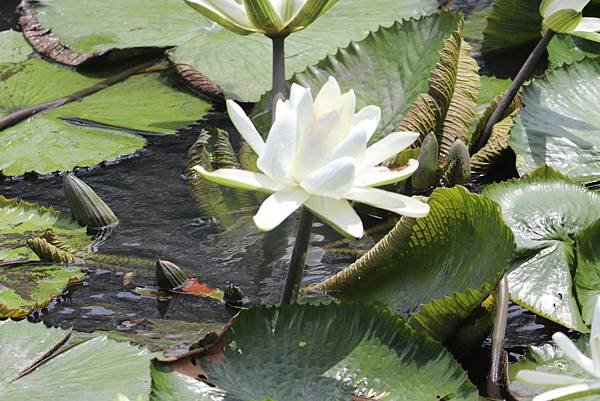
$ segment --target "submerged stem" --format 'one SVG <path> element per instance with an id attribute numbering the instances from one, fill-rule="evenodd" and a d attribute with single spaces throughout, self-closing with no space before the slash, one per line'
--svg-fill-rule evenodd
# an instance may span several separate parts
<path id="1" fill-rule="evenodd" d="M 281 299 L 281 304 L 290 304 L 295 303 L 299 292 L 300 285 L 302 280 L 307 252 L 311 233 L 313 219 L 313 215 L 307 208 L 303 208 L 300 220 L 289 268 L 286 279 L 285 285 Z"/>
<path id="2" fill-rule="evenodd" d="M 283 100 L 287 98 L 287 92 L 285 78 L 285 36 L 277 36 L 272 38 L 273 53 L 272 90 L 273 96 L 272 100 L 273 122 L 275 118 L 275 108 L 278 100 Z"/>
<path id="3" fill-rule="evenodd" d="M 508 304 L 509 292 L 506 274 L 501 280 L 498 285 L 496 293 L 496 311 L 492 336 L 492 341 L 490 370 L 487 382 L 487 396 L 494 399 L 503 399 L 502 389 L 504 367 L 504 344 L 508 314 Z"/>
<path id="4" fill-rule="evenodd" d="M 480 136 L 472 151 L 473 154 L 483 148 L 488 141 L 492 132 L 493 126 L 501 120 L 517 95 L 525 81 L 529 79 L 538 61 L 546 49 L 550 41 L 554 37 L 555 32 L 549 29 L 543 37 L 538 43 L 535 48 L 521 68 L 508 90 L 503 96 L 501 101 L 488 121 L 484 130 Z"/>

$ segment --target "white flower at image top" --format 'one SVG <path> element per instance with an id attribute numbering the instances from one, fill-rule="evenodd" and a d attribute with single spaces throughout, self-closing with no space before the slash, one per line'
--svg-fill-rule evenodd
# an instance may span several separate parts
<path id="1" fill-rule="evenodd" d="M 257 165 L 262 173 L 258 173 L 236 169 L 221 169 L 211 172 L 200 166 L 194 167 L 203 177 L 212 182 L 241 189 L 261 191 L 272 194 L 262 204 L 254 220 L 260 230 L 267 231 L 276 227 L 302 205 L 344 235 L 360 238 L 364 232 L 361 220 L 348 201 L 355 201 L 403 215 L 417 218 L 426 216 L 430 210 L 427 204 L 415 198 L 375 188 L 400 181 L 412 175 L 418 167 L 417 160 L 410 160 L 407 166 L 399 169 L 391 169 L 378 165 L 408 147 L 420 136 L 416 132 L 394 132 L 368 147 L 368 143 L 380 122 L 381 112 L 377 106 L 368 106 L 355 113 L 356 99 L 353 91 L 342 94 L 337 81 L 330 77 L 314 100 L 310 90 L 295 84 L 291 87 L 290 100 L 277 102 L 275 120 L 265 143 L 260 135 L 240 106 L 231 100 L 227 101 L 228 113 L 234 125 L 249 145 L 259 155 Z"/>
<path id="2" fill-rule="evenodd" d="M 540 6 L 540 13 L 544 19 L 544 22 L 552 29 L 557 32 L 566 33 L 584 38 L 593 41 L 600 42 L 600 18 L 587 17 L 583 17 L 581 13 L 590 0 L 543 0 Z"/>
<path id="3" fill-rule="evenodd" d="M 547 401 L 567 399 L 575 399 L 593 394 L 600 394 L 600 297 L 596 302 L 589 343 L 591 352 L 591 358 L 582 353 L 573 342 L 564 334 L 560 332 L 555 333 L 552 337 L 556 345 L 564 354 L 568 358 L 578 365 L 592 377 L 586 378 L 547 372 L 539 370 L 522 370 L 518 372 L 516 379 L 524 383 L 549 387 L 559 387 L 545 392 L 533 398 L 533 401 Z"/>
<path id="4" fill-rule="evenodd" d="M 207 17 L 233 32 L 244 35 L 255 33 L 261 33 L 271 36 L 284 35 L 304 29 L 335 4 L 338 0 L 242 0 L 241 4 L 235 0 L 184 0 L 187 4 Z"/>

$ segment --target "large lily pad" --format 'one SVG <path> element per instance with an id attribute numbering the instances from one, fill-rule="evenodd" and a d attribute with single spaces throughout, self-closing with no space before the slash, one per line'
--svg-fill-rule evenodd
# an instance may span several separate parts
<path id="1" fill-rule="evenodd" d="M 511 135 L 510 144 L 517 155 L 517 167 L 522 174 L 534 170 L 538 165 L 547 164 L 579 182 L 586 183 L 600 179 L 600 114 L 592 112 L 600 107 L 600 60 L 585 60 L 548 73 L 543 79 L 536 80 L 524 90 L 522 96 L 523 108 Z"/>
<path id="2" fill-rule="evenodd" d="M 53 210 L 22 201 L 8 200 L 0 195 L 0 262 L 17 261 L 23 261 L 23 263 L 6 266 L 0 266 L 0 317 L 21 317 L 45 306 L 55 298 L 61 295 L 68 285 L 81 280 L 83 275 L 79 267 L 37 263 L 24 263 L 28 261 L 36 261 L 40 259 L 26 246 L 26 239 L 38 236 L 50 227 L 73 249 L 82 250 L 90 244 L 91 239 L 86 233 L 85 229 L 69 218 Z"/>
<path id="3" fill-rule="evenodd" d="M 355 305 L 331 305 L 323 306 L 296 305 L 270 309 L 262 307 L 242 312 L 224 334 L 224 347 L 199 361 L 208 382 L 215 386 L 192 380 L 163 366 L 154 366 L 152 401 L 195 401 L 221 399 L 236 401 L 261 400 L 314 400 L 327 401 L 350 400 L 352 396 L 381 398 L 387 401 L 405 400 L 424 401 L 448 398 L 455 400 L 478 400 L 477 392 L 451 354 L 438 343 L 416 333 L 401 319 L 389 313 Z"/>
<path id="4" fill-rule="evenodd" d="M 421 18 L 398 22 L 387 28 L 381 28 L 360 42 L 352 42 L 347 48 L 341 49 L 334 55 L 328 56 L 317 64 L 294 76 L 293 81 L 311 89 L 316 94 L 330 76 L 335 76 L 343 90 L 353 89 L 357 95 L 357 109 L 370 105 L 376 105 L 382 108 L 382 120 L 373 141 L 395 130 L 419 95 L 428 90 L 430 73 L 435 67 L 445 41 L 457 28 L 460 18 L 457 13 L 444 12 Z M 270 124 L 270 93 L 262 97 L 258 110 L 268 110 L 260 119 L 258 125 L 267 128 Z"/>
<path id="5" fill-rule="evenodd" d="M 545 317 L 569 328 L 584 332 L 588 331 L 578 305 L 584 301 L 583 308 L 588 308 L 588 303 L 594 300 L 593 294 L 588 294 L 588 298 L 577 298 L 574 288 L 575 277 L 587 270 L 588 275 L 594 271 L 598 265 L 593 263 L 580 271 L 575 259 L 578 252 L 577 234 L 600 219 L 600 195 L 586 189 L 579 185 L 545 175 L 538 174 L 534 176 L 493 185 L 485 189 L 484 195 L 501 205 L 503 218 L 513 231 L 517 245 L 515 260 L 508 275 L 510 295 L 512 300 Z M 591 280 L 589 276 L 584 281 L 590 290 L 600 291 L 600 282 Z M 586 258 L 594 258 L 588 253 Z"/>
<path id="6" fill-rule="evenodd" d="M 30 56 L 32 51 L 31 47 L 24 39 L 21 33 L 11 30 L 0 32 L 0 64 L 9 63 L 17 63 L 25 60 Z"/>
<path id="7" fill-rule="evenodd" d="M 181 89 L 172 74 L 166 71 L 154 71 L 140 74 L 88 96 L 77 102 L 72 102 L 0 131 L 0 170 L 3 175 L 20 175 L 32 171 L 42 174 L 94 165 L 106 160 L 114 160 L 120 156 L 130 154 L 144 146 L 146 140 L 136 133 L 171 133 L 202 117 L 210 108 L 210 104 Z M 97 83 L 99 78 L 88 77 L 46 62 L 37 58 L 31 58 L 19 63 L 0 63 L 0 75 L 4 78 L 0 84 L 0 117 L 31 106 L 64 97 Z M 88 123 L 78 125 L 72 121 Z"/>
<path id="8" fill-rule="evenodd" d="M 112 400 L 117 393 L 122 393 L 133 399 L 140 394 L 146 400 L 150 385 L 150 376 L 147 352 L 138 348 L 109 340 L 105 337 L 98 337 L 71 347 L 61 348 L 69 338 L 71 332 L 58 329 L 48 329 L 41 323 L 35 324 L 24 321 L 17 322 L 8 320 L 0 323 L 0 360 L 6 362 L 0 372 L 0 398 L 4 401 L 21 401 L 25 398 L 29 400 L 94 401 Z"/>
<path id="9" fill-rule="evenodd" d="M 413 324 L 421 328 L 439 340 L 445 340 L 457 332 L 467 317 L 486 299 L 508 267 L 513 253 L 513 237 L 509 229 L 502 221 L 497 205 L 481 196 L 470 193 L 460 186 L 452 189 L 437 189 L 429 199 L 430 213 L 426 218 L 414 220 L 404 219 L 368 253 L 348 268 L 335 276 L 309 289 L 324 290 L 337 297 L 384 305 L 402 316 L 410 316 Z"/>

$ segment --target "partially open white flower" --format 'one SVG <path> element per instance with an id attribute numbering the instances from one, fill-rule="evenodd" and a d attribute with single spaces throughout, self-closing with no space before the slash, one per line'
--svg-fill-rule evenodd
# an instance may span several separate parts
<path id="1" fill-rule="evenodd" d="M 233 101 L 227 100 L 228 112 L 235 126 L 252 149 L 259 155 L 257 165 L 264 174 L 234 169 L 220 169 L 210 173 L 200 166 L 193 167 L 207 180 L 228 186 L 271 193 L 261 206 L 254 219 L 259 229 L 267 231 L 276 227 L 298 208 L 304 205 L 323 220 L 345 235 L 360 238 L 363 234 L 363 224 L 347 200 L 352 200 L 410 217 L 425 217 L 429 211 L 429 206 L 417 199 L 395 193 L 373 188 L 397 182 L 409 177 L 418 167 L 417 160 L 410 160 L 406 168 L 392 169 L 378 165 L 412 144 L 420 134 L 409 132 L 394 132 L 368 147 L 368 143 L 379 123 L 382 111 L 376 106 L 367 106 L 355 114 L 355 95 L 353 91 L 342 94 L 337 81 L 331 77 L 313 101 L 310 90 L 296 84 L 292 85 L 290 99 L 277 104 L 275 120 L 265 143 L 243 110 Z"/>
<path id="2" fill-rule="evenodd" d="M 187 4 L 201 13 L 229 30 L 244 35 L 255 33 L 262 33 L 269 36 L 285 35 L 304 29 L 335 4 L 338 0 L 242 0 L 241 4 L 235 0 L 185 0 Z"/>
<path id="3" fill-rule="evenodd" d="M 564 334 L 560 332 L 555 333 L 552 337 L 555 343 L 565 356 L 578 365 L 592 377 L 584 378 L 567 375 L 551 373 L 542 371 L 522 370 L 518 372 L 516 379 L 525 383 L 543 386 L 559 387 L 536 396 L 532 401 L 546 401 L 582 397 L 591 394 L 600 394 L 600 297 L 596 303 L 589 343 L 591 351 L 591 358 L 582 353 L 573 342 Z"/>
<path id="4" fill-rule="evenodd" d="M 581 15 L 583 10 L 590 0 L 544 0 L 541 4 L 540 9 L 540 13 L 544 19 L 544 22 L 548 27 L 556 32 L 569 34 L 585 38 L 593 41 L 600 42 L 600 18 L 584 17 Z"/>

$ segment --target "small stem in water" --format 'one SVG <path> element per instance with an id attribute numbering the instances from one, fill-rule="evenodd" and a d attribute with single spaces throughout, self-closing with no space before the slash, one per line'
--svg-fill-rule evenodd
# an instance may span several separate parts
<path id="1" fill-rule="evenodd" d="M 303 208 L 289 268 L 286 279 L 285 285 L 281 299 L 281 304 L 292 304 L 296 302 L 303 275 L 306 257 L 311 233 L 313 218 L 312 214 L 307 208 Z"/>
<path id="2" fill-rule="evenodd" d="M 487 382 L 487 396 L 493 399 L 502 399 L 503 368 L 504 350 L 504 343 L 508 314 L 508 308 L 509 292 L 506 274 L 499 283 L 496 292 L 496 314 L 494 320 L 494 324 L 492 336 L 492 342 L 490 370 Z"/>
<path id="3" fill-rule="evenodd" d="M 273 102 L 272 106 L 273 116 L 273 122 L 275 118 L 275 108 L 278 100 L 283 100 L 287 98 L 287 92 L 285 78 L 285 36 L 276 36 L 271 38 L 272 39 L 273 53 L 273 69 L 272 73 L 273 79 L 272 84 Z"/>
<path id="4" fill-rule="evenodd" d="M 471 152 L 473 154 L 485 146 L 491 135 L 493 126 L 501 120 L 517 95 L 525 81 L 530 78 L 537 63 L 540 58 L 544 53 L 550 41 L 556 33 L 549 29 L 543 37 L 538 43 L 535 48 L 521 68 L 508 90 L 504 95 L 498 106 L 488 121 L 485 128 Z"/>

